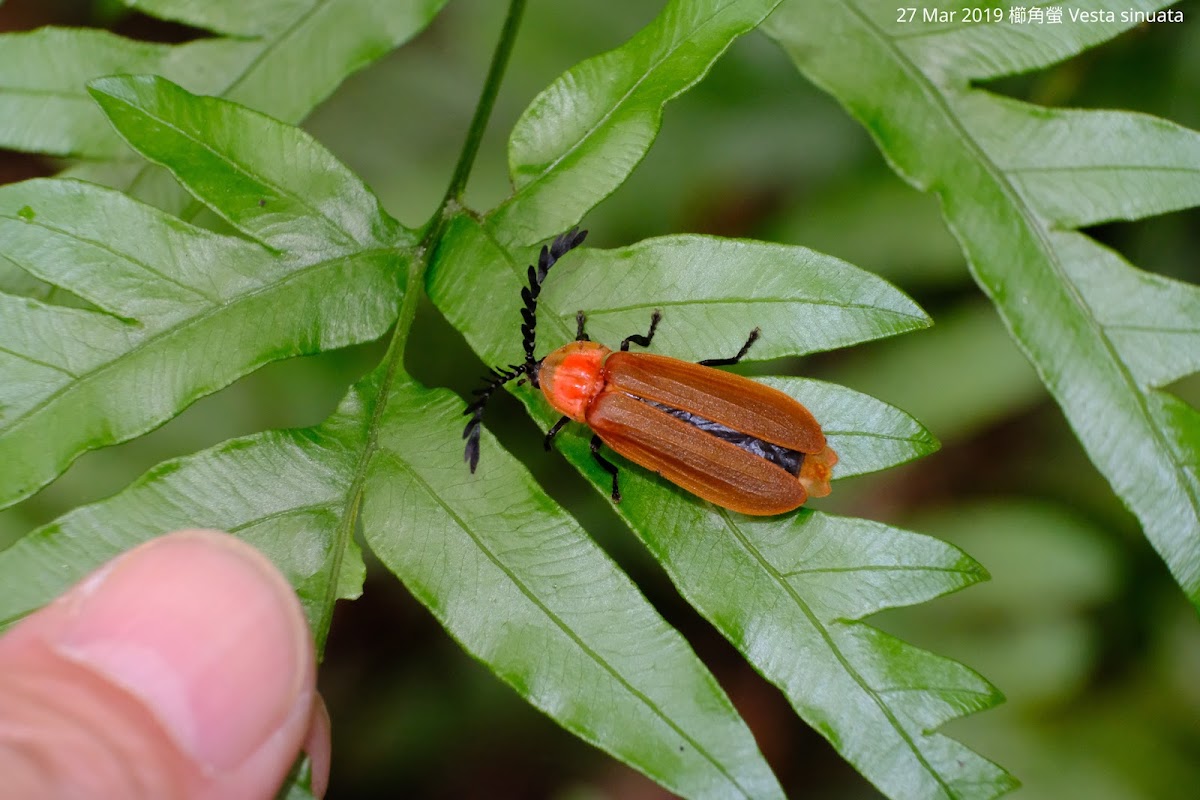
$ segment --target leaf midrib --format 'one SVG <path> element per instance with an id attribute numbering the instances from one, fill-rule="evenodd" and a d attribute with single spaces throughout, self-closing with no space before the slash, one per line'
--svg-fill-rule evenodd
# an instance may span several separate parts
<path id="1" fill-rule="evenodd" d="M 1126 331 L 1144 333 L 1163 333 L 1185 335 L 1200 333 L 1200 326 L 1194 327 L 1188 327 L 1140 325 L 1117 323 L 1111 323 L 1104 326 L 1110 330 Z"/>
<path id="2" fill-rule="evenodd" d="M 520 592 L 584 653 L 604 670 L 619 684 L 700 754 L 721 774 L 747 798 L 753 797 L 733 775 L 729 774 L 724 765 L 710 754 L 708 750 L 683 729 L 650 698 L 627 681 L 625 677 L 590 647 L 517 576 L 475 533 L 455 509 L 443 501 L 439 493 L 397 453 L 389 451 L 392 462 L 409 475 L 412 479 L 475 544 L 478 549 L 497 567 Z"/>
<path id="3" fill-rule="evenodd" d="M 255 71 L 260 63 L 272 52 L 292 36 L 294 32 L 316 14 L 319 9 L 328 4 L 332 0 L 316 0 L 307 10 L 297 16 L 294 22 L 279 30 L 276 35 L 269 38 L 261 37 L 266 43 L 255 57 L 221 91 L 219 96 L 225 97 L 235 89 Z"/>
<path id="4" fill-rule="evenodd" d="M 667 300 L 659 302 L 635 303 L 605 308 L 587 310 L 588 318 L 608 314 L 616 314 L 629 311 L 653 309 L 666 307 L 717 306 L 734 304 L 749 305 L 798 305 L 842 308 L 852 310 L 863 310 L 890 314 L 924 323 L 928 320 L 926 316 L 865 303 L 842 302 L 832 301 L 816 298 L 781 298 L 767 297 L 763 298 L 719 297 L 719 298 Z M 563 319 L 567 318 L 562 315 L 555 315 Z"/>
<path id="5" fill-rule="evenodd" d="M 949 798 L 955 796 L 949 785 L 927 759 L 915 741 L 880 695 L 870 686 L 837 645 L 827 628 L 781 572 L 770 562 L 731 519 L 728 511 L 719 508 L 719 517 L 731 535 L 758 564 L 761 570 L 771 578 L 795 604 L 822 638 L 829 652 L 833 654 L 844 671 L 877 706 L 895 731 L 906 744 L 919 764 L 931 775 Z"/>
<path id="6" fill-rule="evenodd" d="M 1173 165 L 1145 165 L 1114 163 L 1098 163 L 1094 164 L 1057 165 L 1033 165 L 1001 168 L 1005 173 L 1016 174 L 1071 172 L 1118 172 L 1131 171 L 1140 173 L 1149 172 L 1194 174 L 1200 172 L 1200 166 L 1192 167 Z"/>
<path id="7" fill-rule="evenodd" d="M 896 565 L 877 564 L 843 567 L 823 567 L 801 568 L 778 573 L 784 577 L 790 577 L 805 574 L 845 573 L 864 572 L 930 572 L 956 574 L 962 575 L 976 579 L 980 577 L 978 571 L 967 568 L 915 565 Z"/>
<path id="8" fill-rule="evenodd" d="M 651 63 L 650 67 L 637 77 L 631 86 L 602 116 L 594 125 L 583 132 L 579 139 L 540 172 L 524 184 L 508 198 L 489 214 L 489 219 L 526 195 L 527 191 L 554 172 L 557 166 L 573 154 L 603 127 L 605 123 L 623 107 L 626 102 L 659 67 L 674 55 L 677 50 L 687 43 L 716 17 L 741 0 L 729 0 L 731 1 L 717 8 L 694 28 L 692 33 L 673 44 L 660 59 Z M 630 43 L 626 43 L 610 53 L 619 52 Z M 603 58 L 607 53 L 595 57 Z M 657 112 L 661 114 L 661 104 Z"/>
<path id="9" fill-rule="evenodd" d="M 232 167 L 234 171 L 268 188 L 279 196 L 286 198 L 308 213 L 294 214 L 298 219 L 313 218 L 324 220 L 341 240 L 337 244 L 345 248 L 361 247 L 363 243 L 356 241 L 352 234 L 342 228 L 339 223 L 296 193 L 261 175 L 256 174 L 243 164 L 228 157 L 218 151 L 205 141 L 196 137 L 164 117 L 151 113 L 149 109 L 134 104 L 122 96 L 105 92 L 106 96 L 124 105 L 136 113 L 142 115 L 175 132 L 180 136 L 200 149 L 209 153 L 217 160 Z M 270 242 L 260 237 L 255 231 L 248 230 L 223 214 L 219 214 L 224 218 L 268 249 L 278 252 Z"/>
<path id="10" fill-rule="evenodd" d="M 29 417 L 42 411 L 64 394 L 74 388 L 97 379 L 108 371 L 124 365 L 126 359 L 167 337 L 186 331 L 226 311 L 232 313 L 241 305 L 268 293 L 286 288 L 292 282 L 329 268 L 336 268 L 351 260 L 395 252 L 388 248 L 376 248 L 343 255 L 299 268 L 276 281 L 263 285 L 237 297 L 228 303 L 206 308 L 199 314 L 186 318 L 178 324 L 164 328 L 149 335 L 115 358 L 104 362 L 93 369 L 82 373 L 77 380 L 60 387 L 13 419 L 13 423 L 2 432 L 10 436 L 18 425 Z"/>
<path id="11" fill-rule="evenodd" d="M 86 93 L 79 90 L 42 88 L 38 87 L 6 86 L 0 84 L 0 92 L 7 96 L 26 96 L 36 98 L 43 98 L 48 97 L 70 102 L 91 103 Z"/>
<path id="12" fill-rule="evenodd" d="M 932 444 L 931 440 L 927 438 L 928 434 L 922 435 L 922 432 L 917 432 L 909 436 L 857 430 L 842 430 L 826 428 L 821 428 L 826 437 L 833 436 L 852 437 L 914 443 Z"/>
<path id="13" fill-rule="evenodd" d="M 315 13 L 317 8 L 326 4 L 331 0 L 318 0 L 309 9 L 298 17 L 295 23 L 280 31 L 276 37 L 262 39 L 265 43 L 259 54 L 247 64 L 245 68 L 231 80 L 223 90 L 216 96 L 224 98 L 237 86 L 251 75 L 262 61 L 304 22 Z M 128 183 L 127 192 L 132 195 L 139 183 L 156 169 L 163 168 L 153 163 L 144 163 Z"/>
<path id="14" fill-rule="evenodd" d="M 84 236 L 56 226 L 47 224 L 38 219 L 26 220 L 13 215 L 0 214 L 1 219 L 37 227 L 67 239 L 79 242 L 108 254 L 117 259 L 131 264 L 166 283 L 174 285 L 181 289 L 202 299 L 209 305 L 220 304 L 220 298 L 209 295 L 198 288 L 189 285 L 129 253 L 121 252 L 103 241 Z M 111 309 L 106 308 L 97 298 L 88 295 L 78 287 L 67 286 L 49 276 L 39 276 L 55 285 L 75 293 L 111 313 Z M 126 318 L 113 314 L 122 320 Z"/>
<path id="15" fill-rule="evenodd" d="M 250 518 L 236 525 L 224 527 L 226 531 L 232 534 L 236 534 L 251 527 L 276 518 L 281 518 L 290 514 L 300 512 L 312 510 L 328 510 L 332 507 L 336 508 L 336 503 L 332 503 L 328 502 L 307 504 L 276 511 Z M 4 630 L 8 626 L 22 619 L 43 606 L 39 604 L 24 611 L 20 611 L 0 619 L 0 630 Z"/>
<path id="16" fill-rule="evenodd" d="M 326 511 L 339 512 L 343 506 L 337 501 L 341 498 L 334 498 L 329 500 L 293 506 L 269 512 L 252 518 L 233 526 L 225 527 L 227 532 L 236 534 L 257 525 L 277 519 L 281 519 L 295 514 L 316 511 Z"/>
<path id="17" fill-rule="evenodd" d="M 925 75 L 853 1 L 845 6 L 882 45 L 881 49 L 892 54 L 893 58 L 935 108 L 940 109 L 944 121 L 983 168 L 1023 221 L 1028 232 L 1039 245 L 1045 262 L 1053 271 L 1085 323 L 1108 356 L 1109 365 L 1132 394 L 1147 433 L 1159 452 L 1174 466 L 1175 483 L 1189 500 L 1193 519 L 1200 520 L 1200 497 L 1186 481 L 1180 481 L 1178 477 L 1185 467 L 1157 424 L 1148 405 L 1148 398 L 1120 357 L 1114 344 L 1106 334 L 1105 327 L 1096 317 L 1063 267 L 1057 252 L 1048 241 L 1036 215 L 1020 198 L 1020 194 L 1005 176 L 1005 171 L 994 162 L 979 143 L 969 133 L 952 111 L 939 86 Z M 1031 357 L 1037 367 L 1041 359 Z M 996 301 L 997 308 L 1005 308 L 1004 304 Z M 1191 594 L 1192 590 L 1184 586 L 1185 592 Z"/>

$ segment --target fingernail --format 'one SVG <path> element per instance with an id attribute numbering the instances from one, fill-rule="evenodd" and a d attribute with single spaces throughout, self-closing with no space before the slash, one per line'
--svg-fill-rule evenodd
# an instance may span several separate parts
<path id="1" fill-rule="evenodd" d="M 184 752 L 205 769 L 228 770 L 252 755 L 281 725 L 298 702 L 310 702 L 313 657 L 307 625 L 292 589 L 262 554 L 228 535 L 210 532 L 189 532 L 162 537 L 135 549 L 81 584 L 64 599 L 66 622 L 53 647 L 65 657 L 88 668 L 140 699 Z"/>

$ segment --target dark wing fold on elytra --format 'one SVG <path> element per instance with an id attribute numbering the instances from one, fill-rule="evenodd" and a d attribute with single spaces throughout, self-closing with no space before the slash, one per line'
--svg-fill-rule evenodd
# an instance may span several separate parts
<path id="1" fill-rule="evenodd" d="M 588 423 L 601 440 L 614 451 L 702 498 L 738 512 L 757 515 L 772 515 L 789 511 L 803 504 L 808 495 L 797 478 L 765 459 L 621 392 L 605 390 L 589 408 Z"/>
<path id="2" fill-rule="evenodd" d="M 825 448 L 825 438 L 817 421 L 803 405 L 780 391 L 738 375 L 676 359 L 644 353 L 614 352 L 605 362 L 607 388 L 686 411 L 762 440 L 804 453 L 818 453 Z"/>
<path id="3" fill-rule="evenodd" d="M 697 414 L 650 401 L 644 401 L 652 406 L 708 434 L 733 444 L 782 468 L 791 475 L 799 476 L 806 454 L 757 438 L 749 434 L 731 429 L 719 423 L 705 419 Z"/>

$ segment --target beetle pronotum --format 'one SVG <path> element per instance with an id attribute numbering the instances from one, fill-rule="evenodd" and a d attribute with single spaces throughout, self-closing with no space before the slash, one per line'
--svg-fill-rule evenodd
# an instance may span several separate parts
<path id="1" fill-rule="evenodd" d="M 788 395 L 744 377 L 714 368 L 739 363 L 760 335 L 756 327 L 735 357 L 693 363 L 658 355 L 628 352 L 631 345 L 649 347 L 662 316 L 655 310 L 647 334 L 626 336 L 617 352 L 590 340 L 585 332 L 585 314 L 577 313 L 577 339 L 540 359 L 535 358 L 537 300 L 549 269 L 565 254 L 583 242 L 587 232 L 573 229 L 542 248 L 537 265 L 528 267 L 528 287 L 521 290 L 525 363 L 493 369 L 488 385 L 476 391 L 477 399 L 463 412 L 471 417 L 464 430 L 465 458 L 473 473 L 478 465 L 480 429 L 485 406 L 495 390 L 522 375 L 541 390 L 552 407 L 564 415 L 546 433 L 545 447 L 570 420 L 583 423 L 592 428 L 591 454 L 600 466 L 612 476 L 612 499 L 619 502 L 618 468 L 599 453 L 602 443 L 633 462 L 655 472 L 697 496 L 731 510 L 754 515 L 776 515 L 797 508 L 809 498 L 828 495 L 830 474 L 837 458 L 812 414 Z"/>

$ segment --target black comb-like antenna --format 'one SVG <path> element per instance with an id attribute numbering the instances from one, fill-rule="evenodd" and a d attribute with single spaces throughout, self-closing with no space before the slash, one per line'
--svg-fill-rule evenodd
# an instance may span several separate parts
<path id="1" fill-rule="evenodd" d="M 521 290 L 523 305 L 521 312 L 523 320 L 521 328 L 528 372 L 532 385 L 538 386 L 536 370 L 532 367 L 537 363 L 535 357 L 537 304 L 543 283 L 551 267 L 568 252 L 581 244 L 585 239 L 588 232 L 574 228 L 555 239 L 549 246 L 543 246 L 540 252 L 536 269 L 533 265 L 528 266 L 527 274 L 529 286 Z"/>
<path id="2" fill-rule="evenodd" d="M 551 267 L 568 252 L 581 244 L 587 236 L 587 232 L 574 228 L 555 239 L 550 245 L 541 248 L 536 268 L 532 265 L 528 266 L 527 274 L 529 285 L 521 290 L 523 305 L 521 311 L 523 322 L 521 328 L 525 360 L 523 364 L 490 369 L 487 385 L 473 392 L 477 397 L 463 413 L 471 417 L 464 429 L 462 438 L 466 439 L 464 459 L 469 464 L 472 474 L 476 469 L 479 458 L 479 444 L 483 414 L 487 403 L 494 392 L 508 382 L 522 375 L 527 376 L 533 386 L 538 387 L 537 373 L 541 362 L 535 359 L 537 301 L 543 283 Z"/>
<path id="3" fill-rule="evenodd" d="M 465 409 L 464 414 L 471 417 L 464 429 L 463 436 L 466 441 L 464 460 L 468 463 L 472 474 L 476 469 L 479 458 L 479 450 L 480 430 L 485 407 L 492 394 L 503 385 L 518 376 L 528 372 L 528 365 L 511 365 L 506 369 L 492 368 L 489 373 L 491 377 L 487 385 L 472 392 L 478 397 Z"/>

